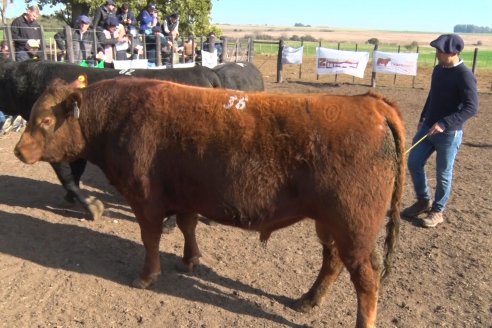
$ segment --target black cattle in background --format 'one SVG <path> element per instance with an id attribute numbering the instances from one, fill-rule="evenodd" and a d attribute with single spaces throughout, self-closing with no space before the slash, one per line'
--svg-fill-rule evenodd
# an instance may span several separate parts
<path id="1" fill-rule="evenodd" d="M 261 73 L 254 64 L 247 62 L 229 62 L 216 65 L 213 70 L 219 77 L 223 88 L 247 91 L 264 91 L 264 81 Z"/>

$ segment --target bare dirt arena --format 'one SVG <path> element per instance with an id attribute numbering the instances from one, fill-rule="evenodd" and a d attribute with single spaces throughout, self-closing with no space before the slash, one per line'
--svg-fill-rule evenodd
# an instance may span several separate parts
<path id="1" fill-rule="evenodd" d="M 17 132 L 0 137 L 0 327 L 13 327 L 350 327 L 355 325 L 356 295 L 346 270 L 340 277 L 323 305 L 308 314 L 298 313 L 289 307 L 290 303 L 307 291 L 316 278 L 321 262 L 321 250 L 311 221 L 307 220 L 273 234 L 266 247 L 261 244 L 257 234 L 223 226 L 198 224 L 198 240 L 203 254 L 202 265 L 191 275 L 180 274 L 175 269 L 182 253 L 183 239 L 178 229 L 163 237 L 161 244 L 162 277 L 150 290 L 139 290 L 129 286 L 142 267 L 144 253 L 138 225 L 124 200 L 108 183 L 98 168 L 90 165 L 83 178 L 83 188 L 103 201 L 107 208 L 103 219 L 92 223 L 81 210 L 61 207 L 64 192 L 48 164 L 25 165 L 14 157 L 13 148 L 20 136 Z M 422 229 L 416 221 L 403 220 L 394 270 L 380 293 L 378 327 L 492 327 L 492 178 L 492 94 L 486 90 L 480 93 L 480 114 L 466 125 L 464 141 L 456 162 L 453 194 L 445 214 L 446 222 L 434 229 Z M 256 57 L 255 62 L 264 74 L 268 91 L 285 93 L 302 92 L 323 92 L 335 94 L 359 94 L 369 91 L 368 81 L 344 77 L 323 77 L 319 80 L 303 65 L 303 80 L 297 78 L 298 66 L 286 69 L 282 85 L 275 83 L 275 59 Z M 398 104 L 405 118 L 409 143 L 428 92 L 429 72 L 422 72 L 414 89 L 411 79 L 398 77 L 395 85 L 392 76 L 382 79 L 375 90 Z M 413 202 L 411 183 L 407 180 L 404 196 L 404 206 Z M 482 84 L 489 87 L 492 80 L 489 75 Z M 435 181 L 430 164 L 431 183 Z"/>

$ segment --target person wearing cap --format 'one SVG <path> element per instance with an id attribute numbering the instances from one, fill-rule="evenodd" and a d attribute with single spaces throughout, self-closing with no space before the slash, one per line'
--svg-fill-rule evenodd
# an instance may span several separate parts
<path id="1" fill-rule="evenodd" d="M 41 39 L 42 39 L 41 28 L 37 21 L 37 20 L 40 15 L 40 9 L 35 5 L 28 7 L 27 12 L 13 20 L 11 26 L 12 39 L 14 44 L 15 54 L 15 61 L 23 61 L 31 59 L 38 59 L 42 56 Z"/>
<path id="2" fill-rule="evenodd" d="M 94 48 L 97 48 L 97 40 L 94 40 L 94 35 L 91 29 L 90 30 L 91 20 L 87 15 L 82 15 L 77 18 L 78 28 L 74 29 L 72 40 L 73 40 L 74 54 L 74 61 L 79 64 L 84 61 L 89 62 L 91 67 L 95 64 L 94 59 Z M 96 42 L 96 47 L 94 47 L 94 42 Z"/>
<path id="3" fill-rule="evenodd" d="M 99 26 L 97 29 L 97 33 L 99 44 L 98 52 L 101 57 L 101 54 L 105 63 L 105 67 L 113 68 L 113 60 L 115 59 L 113 54 L 113 49 L 118 43 L 129 42 L 123 27 L 115 16 L 109 16 L 106 21 L 102 30 Z M 116 59 L 126 59 L 126 49 L 120 53 L 116 52 L 117 57 Z"/>
<path id="4" fill-rule="evenodd" d="M 152 35 L 153 33 L 152 29 L 156 26 L 160 26 L 160 23 L 158 19 L 158 13 L 155 4 L 151 3 L 149 3 L 146 9 L 143 10 L 140 14 L 140 27 L 139 31 L 141 34 L 148 35 Z"/>
<path id="5" fill-rule="evenodd" d="M 179 16 L 176 12 L 171 15 L 167 16 L 166 17 L 163 22 L 162 27 L 162 33 L 173 41 L 177 40 L 177 38 L 179 35 Z"/>
<path id="6" fill-rule="evenodd" d="M 116 16 L 120 22 L 125 28 L 126 33 L 131 33 L 132 35 L 134 30 L 136 35 L 136 19 L 134 14 L 130 9 L 130 7 L 128 3 L 124 3 L 116 12 Z"/>
<path id="7" fill-rule="evenodd" d="M 104 25 L 107 19 L 111 16 L 115 17 L 115 11 L 116 5 L 114 1 L 112 0 L 107 0 L 103 5 L 97 8 L 94 17 L 94 27 L 96 30 L 98 26 L 99 27 L 104 28 Z"/>
<path id="8" fill-rule="evenodd" d="M 416 134 L 413 139 L 413 145 L 423 138 L 411 151 L 408 157 L 408 167 L 412 180 L 417 200 L 413 205 L 405 209 L 402 214 L 408 217 L 416 217 L 421 214 L 427 214 L 422 223 L 423 227 L 431 228 L 436 226 L 444 221 L 443 213 L 448 202 L 451 192 L 454 162 L 463 137 L 463 129 L 465 122 L 478 112 L 479 104 L 476 79 L 474 75 L 459 56 L 465 46 L 461 37 L 456 34 L 443 34 L 429 44 L 437 50 L 438 65 L 433 70 L 430 90 L 419 121 Z M 426 162 L 435 151 L 436 155 L 436 183 L 433 202 L 425 169 Z"/>

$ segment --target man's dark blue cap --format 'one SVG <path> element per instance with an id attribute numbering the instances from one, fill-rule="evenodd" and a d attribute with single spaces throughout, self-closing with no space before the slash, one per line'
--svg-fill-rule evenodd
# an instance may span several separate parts
<path id="1" fill-rule="evenodd" d="M 437 39 L 432 41 L 430 45 L 438 50 L 443 53 L 449 54 L 453 54 L 460 53 L 464 48 L 464 41 L 459 35 L 455 34 L 442 34 Z"/>

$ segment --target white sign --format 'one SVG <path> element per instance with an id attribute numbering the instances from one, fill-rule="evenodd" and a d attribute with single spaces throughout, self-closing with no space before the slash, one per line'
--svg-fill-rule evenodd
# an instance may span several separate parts
<path id="1" fill-rule="evenodd" d="M 374 51 L 373 57 L 373 71 L 377 73 L 392 74 L 411 75 L 415 76 L 417 73 L 417 69 L 418 53 L 388 53 L 386 52 Z"/>
<path id="2" fill-rule="evenodd" d="M 282 51 L 282 63 L 285 64 L 302 64 L 303 52 L 303 47 L 298 48 L 288 47 L 284 47 Z"/>
<path id="3" fill-rule="evenodd" d="M 369 59 L 369 52 L 342 51 L 319 47 L 316 48 L 317 55 L 316 59 L 317 67 L 317 74 L 346 74 L 362 78 L 364 77 L 364 72 Z"/>
<path id="4" fill-rule="evenodd" d="M 211 52 L 209 52 L 202 50 L 201 54 L 202 56 L 202 66 L 212 68 L 218 65 L 218 60 L 217 51 Z"/>

